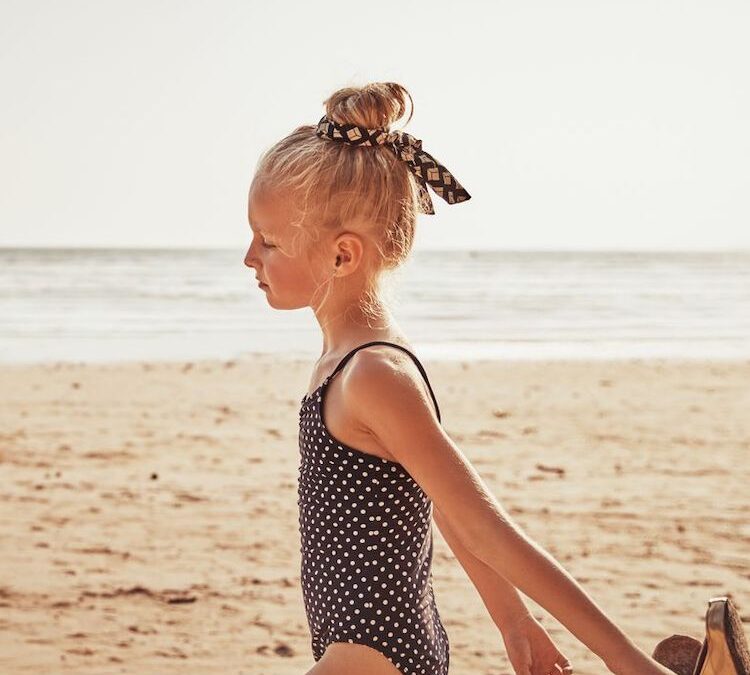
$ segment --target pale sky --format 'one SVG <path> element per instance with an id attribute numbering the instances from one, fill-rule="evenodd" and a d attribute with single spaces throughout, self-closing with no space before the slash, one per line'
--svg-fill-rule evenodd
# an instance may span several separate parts
<path id="1" fill-rule="evenodd" d="M 409 89 L 415 101 L 414 117 L 405 128 L 457 177 L 473 199 L 451 206 L 431 192 L 437 215 L 420 215 L 417 248 L 567 249 L 750 249 L 750 3 L 721 1 L 593 0 L 587 2 L 386 0 L 368 4 L 232 0 L 89 0 L 0 0 L 0 246 L 111 246 L 244 247 L 250 242 L 246 213 L 247 190 L 259 153 L 301 124 L 315 124 L 323 113 L 322 101 L 336 89 L 375 80 L 396 80 Z"/>

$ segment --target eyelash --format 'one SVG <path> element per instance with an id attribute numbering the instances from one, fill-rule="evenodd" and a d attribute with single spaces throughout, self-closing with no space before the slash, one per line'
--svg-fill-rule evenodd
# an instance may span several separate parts
<path id="1" fill-rule="evenodd" d="M 262 246 L 266 248 L 274 248 L 276 247 L 272 244 L 269 244 L 265 242 L 262 242 Z"/>

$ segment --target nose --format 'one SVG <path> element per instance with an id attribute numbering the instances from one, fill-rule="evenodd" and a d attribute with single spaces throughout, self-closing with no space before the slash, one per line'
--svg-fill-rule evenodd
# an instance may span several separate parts
<path id="1" fill-rule="evenodd" d="M 249 268 L 255 269 L 255 263 L 252 257 L 252 246 L 247 249 L 244 259 L 244 264 Z"/>

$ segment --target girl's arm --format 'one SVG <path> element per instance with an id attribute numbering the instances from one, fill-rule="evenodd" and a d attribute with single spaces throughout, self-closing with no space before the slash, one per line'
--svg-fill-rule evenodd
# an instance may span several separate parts
<path id="1" fill-rule="evenodd" d="M 452 530 L 459 534 L 461 543 L 477 558 L 552 614 L 583 643 L 603 660 L 611 672 L 623 675 L 674 675 L 670 671 L 643 652 L 619 629 L 577 582 L 547 551 L 527 537 L 490 491 L 479 474 L 439 423 L 420 373 L 411 359 L 392 350 L 371 350 L 357 351 L 342 379 L 344 398 L 360 426 L 368 430 L 404 467 L 437 506 Z"/>
<path id="2" fill-rule="evenodd" d="M 502 632 L 515 625 L 531 614 L 517 589 L 502 576 L 474 555 L 462 545 L 458 536 L 449 525 L 438 508 L 433 505 L 433 517 L 442 535 L 482 598 L 484 604 L 497 628 Z"/>

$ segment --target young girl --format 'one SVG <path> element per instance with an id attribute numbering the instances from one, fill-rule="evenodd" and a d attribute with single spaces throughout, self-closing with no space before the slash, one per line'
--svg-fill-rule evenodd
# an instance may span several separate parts
<path id="1" fill-rule="evenodd" d="M 380 295 L 380 275 L 402 263 L 412 248 L 418 212 L 434 214 L 427 184 L 450 205 L 467 200 L 471 195 L 410 134 L 389 129 L 405 114 L 408 92 L 399 84 L 388 82 L 341 89 L 325 100 L 326 115 L 316 124 L 301 126 L 270 148 L 260 159 L 249 190 L 248 218 L 254 235 L 244 263 L 253 269 L 269 304 L 276 309 L 312 308 L 323 333 L 323 348 L 299 411 L 299 520 L 301 535 L 301 584 L 315 664 L 306 675 L 447 675 L 450 645 L 436 605 L 432 587 L 432 517 L 494 615 L 516 674 L 572 674 L 574 669 L 526 607 L 517 588 L 545 608 L 603 660 L 611 672 L 632 675 L 674 675 L 638 648 L 604 613 L 560 564 L 526 535 L 491 494 L 479 474 L 441 426 L 439 408 L 425 370 Z"/>

